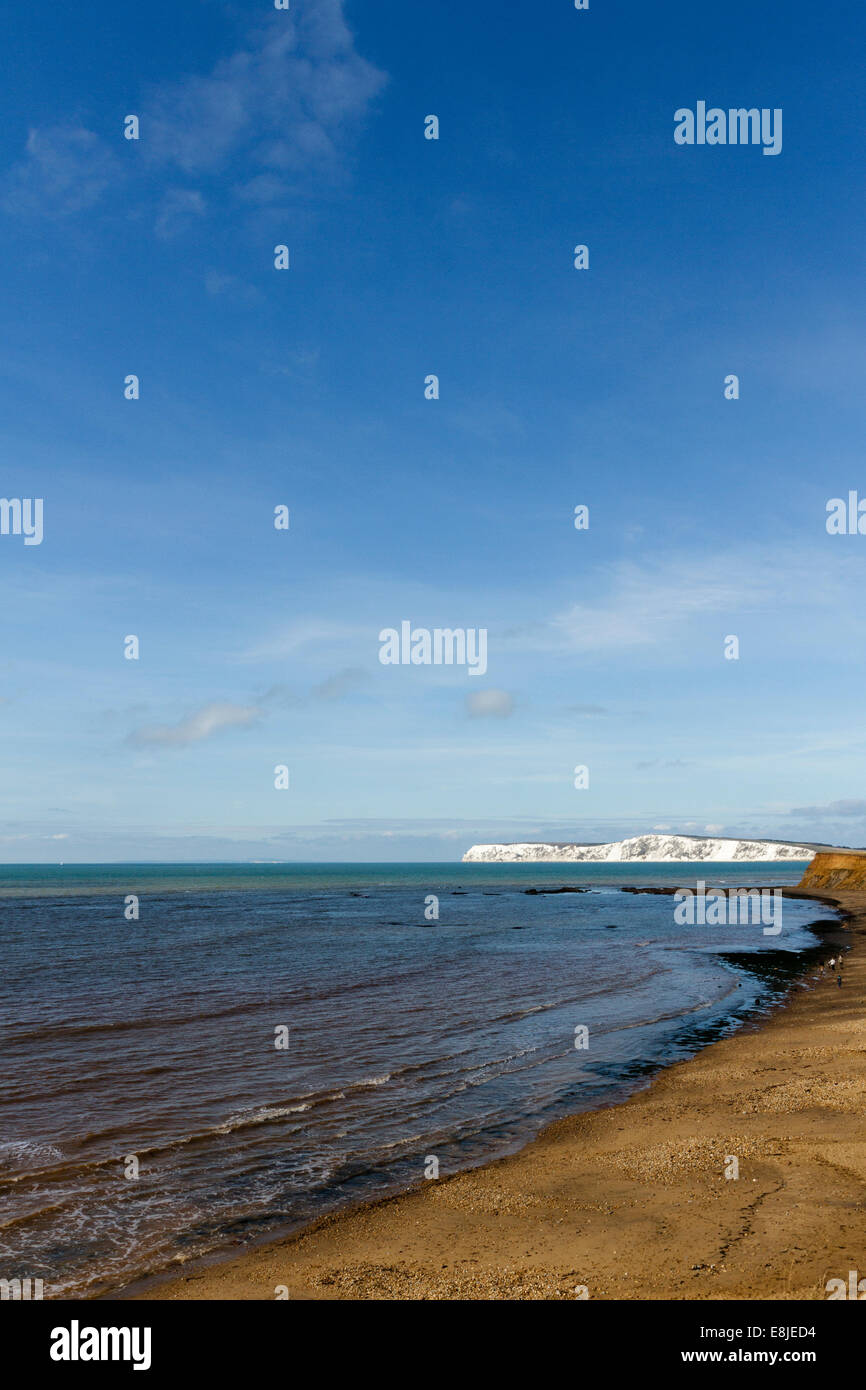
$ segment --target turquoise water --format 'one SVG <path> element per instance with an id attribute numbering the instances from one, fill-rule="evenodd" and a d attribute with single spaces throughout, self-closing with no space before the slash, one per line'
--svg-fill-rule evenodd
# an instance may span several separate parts
<path id="1" fill-rule="evenodd" d="M 736 864 L 514 864 L 480 864 L 455 862 L 403 864 L 307 863 L 226 863 L 156 863 L 40 865 L 0 865 L 0 896 L 127 892 L 183 892 L 245 890 L 367 888 L 387 885 L 393 887 L 460 886 L 556 884 L 616 885 L 623 884 L 654 886 L 694 882 L 698 877 L 712 883 L 794 885 L 801 879 L 806 863 Z"/>

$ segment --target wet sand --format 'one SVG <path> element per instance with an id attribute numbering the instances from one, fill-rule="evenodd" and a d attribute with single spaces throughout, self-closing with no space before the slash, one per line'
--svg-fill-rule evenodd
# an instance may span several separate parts
<path id="1" fill-rule="evenodd" d="M 238 1299 L 291 1299 L 826 1299 L 825 1282 L 866 1267 L 866 890 L 815 898 L 838 903 L 848 916 L 842 985 L 814 970 L 769 1017 L 661 1072 L 649 1087 L 622 1104 L 560 1120 L 517 1154 L 464 1174 L 424 1182 L 413 1191 L 321 1220 L 298 1235 L 182 1275 L 136 1295 L 141 1298 L 193 1300 Z"/>

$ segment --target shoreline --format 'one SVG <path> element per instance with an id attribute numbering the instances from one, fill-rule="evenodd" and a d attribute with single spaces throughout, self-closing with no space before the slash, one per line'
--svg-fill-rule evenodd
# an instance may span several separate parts
<path id="1" fill-rule="evenodd" d="M 847 945 L 842 989 L 809 966 L 780 1003 L 689 1058 L 663 1068 L 630 1098 L 557 1120 L 515 1153 L 401 1192 L 339 1209 L 291 1233 L 190 1265 L 186 1273 L 164 1272 L 100 1297 L 104 1300 L 320 1299 L 825 1298 L 825 1281 L 866 1265 L 866 1145 L 858 1123 L 866 1095 L 866 892 L 832 894 L 796 887 L 785 892 L 838 910 Z M 724 1176 L 732 1156 L 740 1163 L 736 1181 Z"/>

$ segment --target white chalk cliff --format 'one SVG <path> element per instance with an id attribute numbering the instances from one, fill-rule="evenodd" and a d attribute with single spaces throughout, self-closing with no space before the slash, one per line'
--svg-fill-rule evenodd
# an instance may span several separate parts
<path id="1" fill-rule="evenodd" d="M 474 845 L 463 855 L 463 862 L 689 862 L 702 861 L 715 862 L 792 860 L 807 861 L 813 858 L 817 848 L 786 843 L 738 839 L 697 837 L 665 834 L 646 834 L 607 844 L 550 844 L 529 842 L 523 843 Z"/>

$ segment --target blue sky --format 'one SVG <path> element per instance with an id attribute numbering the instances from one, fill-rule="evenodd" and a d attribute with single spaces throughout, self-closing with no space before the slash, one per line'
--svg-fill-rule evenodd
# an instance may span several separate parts
<path id="1" fill-rule="evenodd" d="M 0 854 L 5 861 L 225 858 L 454 859 L 477 839 L 605 839 L 659 828 L 864 843 L 864 674 L 866 537 L 826 534 L 826 501 L 863 490 L 864 262 L 860 55 L 866 23 L 855 6 L 615 4 L 519 6 L 294 0 L 288 14 L 261 3 L 93 4 L 8 17 L 8 79 L 0 92 L 0 420 L 5 498 L 44 498 L 43 544 L 1 535 L 4 753 Z M 783 109 L 783 151 L 674 144 L 674 111 L 697 103 Z M 488 669 L 380 665 L 378 632 L 407 619 L 415 625 L 488 629 Z M 573 529 L 574 505 L 590 506 L 589 530 Z M 127 114 L 140 116 L 140 140 L 122 138 Z M 589 270 L 572 267 L 575 244 L 590 247 Z M 276 504 L 292 511 L 287 533 L 272 526 Z M 140 660 L 124 660 L 125 635 L 140 637 Z M 123 399 L 127 374 L 140 376 L 140 400 Z M 285 243 L 292 268 L 274 270 L 274 245 Z M 589 790 L 574 789 L 574 765 L 590 767 Z M 426 115 L 439 115 L 440 140 L 424 140 Z M 726 635 L 740 637 L 740 660 L 724 660 Z M 427 374 L 440 377 L 440 399 L 424 400 Z M 275 765 L 290 768 L 289 790 L 274 789 Z M 724 399 L 727 374 L 739 375 L 740 399 Z"/>

